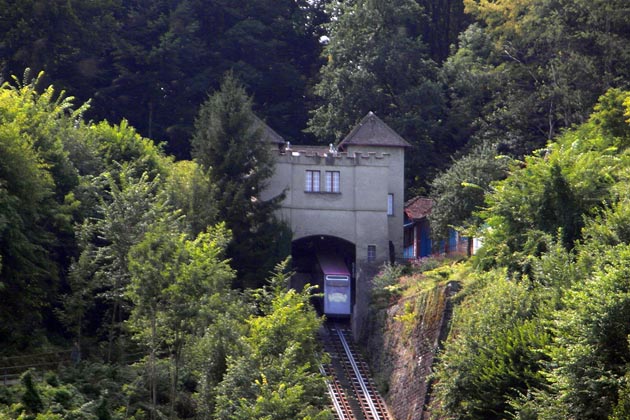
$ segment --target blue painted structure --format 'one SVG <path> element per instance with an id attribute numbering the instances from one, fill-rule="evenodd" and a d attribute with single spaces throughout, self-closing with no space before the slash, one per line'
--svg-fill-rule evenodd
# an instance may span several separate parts
<path id="1" fill-rule="evenodd" d="M 431 236 L 430 225 L 428 217 L 431 213 L 433 203 L 430 198 L 420 197 L 415 197 L 405 203 L 405 216 L 404 231 L 403 250 L 404 258 L 408 260 L 418 259 L 441 254 L 465 253 L 467 248 L 468 238 L 461 237 L 455 229 L 449 229 L 449 234 L 448 238 L 441 240 L 437 246 L 434 246 Z"/>

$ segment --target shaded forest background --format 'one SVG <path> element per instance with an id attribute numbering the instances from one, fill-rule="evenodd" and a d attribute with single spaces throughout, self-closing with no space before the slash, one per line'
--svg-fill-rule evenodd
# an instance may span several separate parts
<path id="1" fill-rule="evenodd" d="M 574 321 L 591 289 L 585 287 L 564 297 L 559 290 L 595 276 L 614 291 L 619 247 L 591 255 L 583 240 L 597 237 L 616 246 L 627 241 L 618 219 L 627 217 L 622 184 L 627 140 L 627 91 L 630 80 L 630 10 L 624 0 L 350 0 L 346 1 L 108 0 L 0 0 L 0 220 L 0 338 L 3 353 L 33 352 L 75 344 L 91 362 L 61 378 L 51 377 L 38 385 L 26 374 L 17 390 L 0 392 L 2 415 L 92 418 L 255 418 L 281 412 L 280 418 L 328 418 L 314 339 L 320 321 L 308 306 L 308 295 L 286 290 L 283 258 L 289 233 L 273 216 L 275 203 L 254 200 L 270 173 L 272 160 L 259 145 L 254 113 L 292 143 L 335 143 L 369 111 L 373 111 L 412 144 L 406 164 L 406 195 L 429 194 L 437 200 L 431 223 L 437 238 L 452 226 L 468 234 L 485 225 L 493 226 L 486 252 L 479 257 L 480 270 L 498 270 L 479 281 L 480 290 L 490 284 L 500 293 L 511 287 L 483 279 L 508 276 L 520 287 L 494 320 L 516 300 L 524 305 L 506 339 L 511 349 L 524 350 L 526 363 L 507 366 L 508 375 L 495 374 L 496 360 L 466 360 L 467 333 L 477 333 L 475 320 L 447 357 L 473 379 L 489 377 L 492 389 L 507 388 L 501 396 L 483 394 L 484 382 L 448 382 L 459 377 L 444 367 L 440 393 L 446 415 L 486 419 L 489 413 L 517 413 L 525 418 L 566 418 L 587 409 L 572 381 L 580 375 L 571 370 L 598 350 Z M 603 402 L 600 412 L 623 417 L 628 393 L 625 379 L 626 346 L 599 364 L 613 367 L 613 380 L 596 370 L 592 385 Z M 565 330 L 586 356 L 578 360 L 544 347 L 563 336 Z M 566 261 L 611 265 L 610 273 L 587 269 L 566 275 L 559 267 Z M 615 323 L 627 314 L 625 300 L 616 306 L 603 301 L 597 311 L 613 307 Z M 616 323 L 601 345 L 628 340 Z M 564 365 L 547 376 L 538 372 L 556 356 Z M 486 376 L 464 371 L 483 362 L 491 366 Z M 523 349 L 529 338 L 548 353 Z M 548 329 L 557 308 L 562 311 L 557 329 Z M 550 290 L 557 291 L 549 306 L 540 304 Z M 568 405 L 552 404 L 558 394 Z M 584 351 L 583 338 L 596 349 Z"/>

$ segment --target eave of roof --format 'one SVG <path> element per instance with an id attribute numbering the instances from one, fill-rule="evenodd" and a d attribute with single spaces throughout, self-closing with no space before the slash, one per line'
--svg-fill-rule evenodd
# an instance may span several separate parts
<path id="1" fill-rule="evenodd" d="M 433 200 L 426 197 L 422 197 L 418 196 L 411 199 L 406 202 L 404 208 L 404 212 L 406 216 L 410 219 L 414 220 L 418 220 L 426 217 L 430 215 L 432 210 L 433 204 Z"/>

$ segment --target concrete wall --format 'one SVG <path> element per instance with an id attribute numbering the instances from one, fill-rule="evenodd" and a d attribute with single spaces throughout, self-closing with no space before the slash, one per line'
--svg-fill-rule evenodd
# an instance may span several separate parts
<path id="1" fill-rule="evenodd" d="M 293 152 L 278 155 L 274 174 L 261 198 L 265 200 L 283 192 L 287 195 L 281 206 L 280 217 L 289 222 L 294 234 L 294 239 L 312 235 L 325 234 L 339 237 L 357 244 L 357 259 L 367 258 L 367 245 L 377 245 L 377 260 L 383 262 L 389 259 L 389 241 L 393 242 L 397 258 L 402 256 L 404 173 L 404 157 L 402 148 L 384 148 L 364 147 L 360 150 L 368 149 L 370 153 L 354 150 L 350 153 L 341 153 L 334 157 L 325 157 L 299 152 L 297 147 Z M 321 174 L 321 192 L 305 192 L 305 170 L 319 170 Z M 340 193 L 324 192 L 325 171 L 340 171 Z M 390 193 L 394 195 L 394 216 L 387 216 L 387 196 Z"/>
<path id="2" fill-rule="evenodd" d="M 351 147 L 347 153 L 339 153 L 333 156 L 323 156 L 308 150 L 301 151 L 298 145 L 290 151 L 277 154 L 275 172 L 261 198 L 265 200 L 285 192 L 285 197 L 278 215 L 289 224 L 293 232 L 293 240 L 316 235 L 329 235 L 344 239 L 356 245 L 357 285 L 353 324 L 356 335 L 360 333 L 369 294 L 370 281 L 382 263 L 390 260 L 390 240 L 394 246 L 396 259 L 403 257 L 404 149 L 395 147 Z M 321 184 L 320 192 L 305 192 L 306 170 L 320 170 Z M 325 171 L 340 171 L 340 193 L 325 193 Z M 394 194 L 394 215 L 387 215 L 387 194 Z M 367 262 L 369 245 L 376 246 L 376 261 Z"/>
<path id="3" fill-rule="evenodd" d="M 403 258 L 403 252 L 404 200 L 404 148 L 400 147 L 367 146 L 348 146 L 348 154 L 359 153 L 364 157 L 365 153 L 388 154 L 386 194 L 390 193 L 394 195 L 394 214 L 387 217 L 388 231 L 388 238 L 394 244 L 396 258 Z M 386 212 L 387 208 L 386 195 L 384 203 Z M 367 168 L 368 178 L 370 175 L 370 168 Z"/>

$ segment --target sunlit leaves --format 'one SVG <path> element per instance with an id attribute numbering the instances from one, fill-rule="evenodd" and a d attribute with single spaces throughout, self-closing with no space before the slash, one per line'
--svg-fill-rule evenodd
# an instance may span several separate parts
<path id="1" fill-rule="evenodd" d="M 494 184 L 487 198 L 487 208 L 481 213 L 482 221 L 488 227 L 478 261 L 507 270 L 508 276 L 492 277 L 480 287 L 473 287 L 460 306 L 453 328 L 454 338 L 446 344 L 437 376 L 437 387 L 446 414 L 459 418 L 503 418 L 509 412 L 519 419 L 594 419 L 623 418 L 627 410 L 627 382 L 630 353 L 628 320 L 630 316 L 630 247 L 628 189 L 629 182 L 627 140 L 629 126 L 624 117 L 627 93 L 613 89 L 603 97 L 588 122 L 566 132 L 544 149 L 513 163 L 507 178 Z M 483 393 L 485 384 L 496 391 L 511 380 L 513 384 L 505 394 Z M 506 355 L 517 349 L 518 363 L 504 363 Z M 485 347 L 491 342 L 489 354 Z"/>
<path id="2" fill-rule="evenodd" d="M 465 299 L 457 309 L 452 339 L 447 345 L 436 374 L 438 396 L 446 413 L 457 418 L 466 419 L 503 419 L 510 410 L 507 401 L 532 386 L 536 386 L 542 379 L 540 371 L 544 359 L 541 351 L 551 338 L 543 326 L 535 317 L 540 298 L 523 283 L 516 283 L 506 280 L 504 271 L 496 271 L 480 276 L 475 293 Z"/>
<path id="3" fill-rule="evenodd" d="M 74 251 L 72 236 L 72 225 L 76 203 L 71 192 L 78 183 L 78 174 L 64 147 L 64 140 L 75 135 L 72 122 L 85 108 L 72 112 L 72 100 L 52 87 L 42 88 L 42 74 L 30 81 L 28 71 L 23 82 L 16 82 L 16 86 L 4 82 L 0 87 L 0 255 L 2 259 L 2 271 L 0 275 L 0 293 L 5 304 L 0 312 L 4 321 L 0 333 L 5 335 L 8 329 L 23 327 L 28 330 L 38 327 L 41 311 L 51 303 L 45 295 L 55 296 L 59 278 L 69 257 Z M 19 340 L 24 336 L 17 331 L 13 331 L 11 340 Z"/>
<path id="4" fill-rule="evenodd" d="M 316 333 L 322 323 L 309 303 L 310 289 L 299 292 L 287 288 L 286 262 L 282 265 L 278 265 L 269 285 L 256 293 L 260 314 L 251 316 L 248 321 L 249 331 L 243 338 L 243 355 L 230 360 L 227 373 L 219 388 L 217 400 L 216 419 L 246 419 L 250 418 L 281 419 L 329 419 L 330 414 L 326 408 L 323 379 L 318 372 L 317 344 Z"/>
<path id="5" fill-rule="evenodd" d="M 534 231 L 538 231 L 554 236 L 560 231 L 562 241 L 569 250 L 580 237 L 584 218 L 593 217 L 606 201 L 620 194 L 618 187 L 628 175 L 625 170 L 629 157 L 620 141 L 628 130 L 620 125 L 619 114 L 614 112 L 613 106 L 622 107 L 619 98 L 619 92 L 613 90 L 602 98 L 594 114 L 588 122 L 567 132 L 545 148 L 525 158 L 523 162 L 513 162 L 510 177 L 493 185 L 492 193 L 487 196 L 488 209 L 481 212 L 490 228 L 487 233 L 487 251 L 496 250 L 496 256 L 506 264 L 509 259 L 522 258 L 521 253 Z M 542 237 L 536 254 L 547 250 Z"/>
<path id="6" fill-rule="evenodd" d="M 595 258 L 594 272 L 567 292 L 564 302 L 565 308 L 556 314 L 556 325 L 554 331 L 554 345 L 547 351 L 554 361 L 551 372 L 552 392 L 568 410 L 571 418 L 606 419 L 616 404 L 627 370 L 627 364 L 630 359 L 630 345 L 628 341 L 630 330 L 627 321 L 630 317 L 630 273 L 628 269 L 630 256 L 630 250 L 627 244 L 609 247 L 601 256 Z"/>

